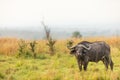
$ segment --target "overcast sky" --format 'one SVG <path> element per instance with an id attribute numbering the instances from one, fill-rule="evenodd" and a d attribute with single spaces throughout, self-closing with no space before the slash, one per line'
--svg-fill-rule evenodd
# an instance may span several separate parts
<path id="1" fill-rule="evenodd" d="M 119 24 L 120 22 L 120 0 L 0 0 L 0 27 L 16 27 L 20 26 L 24 27 L 33 26 L 39 26 L 42 24 L 40 23 L 44 16 L 44 20 L 46 24 L 53 25 L 73 25 L 88 24 L 86 25 L 93 24 Z"/>

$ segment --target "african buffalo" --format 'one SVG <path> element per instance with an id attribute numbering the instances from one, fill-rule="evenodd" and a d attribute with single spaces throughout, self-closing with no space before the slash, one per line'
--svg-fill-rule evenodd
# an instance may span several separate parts
<path id="1" fill-rule="evenodd" d="M 83 41 L 81 42 L 76 45 L 72 47 L 68 47 L 70 50 L 70 54 L 74 54 L 77 60 L 80 71 L 82 70 L 82 64 L 85 71 L 87 70 L 87 66 L 89 62 L 96 62 L 97 64 L 98 61 L 102 61 L 104 64 L 106 68 L 106 71 L 108 69 L 108 65 L 110 65 L 111 70 L 113 70 L 113 64 L 114 66 L 112 59 L 111 60 L 110 50 L 110 46 L 103 41 L 90 42 L 86 41 Z"/>

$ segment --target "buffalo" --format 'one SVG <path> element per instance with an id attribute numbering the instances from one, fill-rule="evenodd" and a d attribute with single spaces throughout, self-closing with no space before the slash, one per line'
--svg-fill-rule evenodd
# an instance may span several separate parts
<path id="1" fill-rule="evenodd" d="M 79 43 L 78 44 L 72 47 L 68 47 L 70 50 L 70 54 L 74 54 L 77 60 L 80 72 L 82 69 L 82 65 L 85 71 L 87 70 L 88 63 L 91 62 L 96 62 L 96 63 L 100 61 L 102 61 L 106 68 L 107 71 L 109 64 L 112 71 L 113 70 L 113 66 L 114 64 L 111 58 L 110 49 L 110 47 L 106 42 L 102 41 L 89 42 L 87 41 L 83 41 Z"/>

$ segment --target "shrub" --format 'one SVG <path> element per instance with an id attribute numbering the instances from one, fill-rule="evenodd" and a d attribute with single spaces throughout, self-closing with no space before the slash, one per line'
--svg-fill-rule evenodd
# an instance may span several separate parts
<path id="1" fill-rule="evenodd" d="M 32 52 L 34 58 L 36 58 L 36 54 L 35 49 L 37 43 L 35 42 L 37 41 L 32 41 L 34 42 L 30 42 L 30 49 Z"/>
<path id="2" fill-rule="evenodd" d="M 28 53 L 26 52 L 27 46 L 27 42 L 26 44 L 25 40 L 20 40 L 19 44 L 18 42 L 19 47 L 18 52 L 19 50 L 18 55 L 19 57 L 22 56 L 22 55 Z"/>

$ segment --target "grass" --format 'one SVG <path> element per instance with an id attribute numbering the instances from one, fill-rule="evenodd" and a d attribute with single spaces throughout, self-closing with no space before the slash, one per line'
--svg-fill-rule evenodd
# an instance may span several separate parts
<path id="1" fill-rule="evenodd" d="M 17 58 L 15 55 L 15 53 L 17 53 L 18 46 L 17 43 L 19 40 L 15 39 L 0 39 L 0 43 L 3 45 L 4 45 L 0 50 L 1 54 L 0 55 L 0 80 L 120 80 L 120 52 L 118 48 L 116 46 L 116 41 L 120 41 L 118 40 L 120 39 L 116 40 L 116 38 L 91 38 L 87 39 L 83 39 L 86 40 L 91 41 L 102 40 L 102 39 L 111 45 L 111 52 L 112 58 L 114 62 L 114 71 L 111 71 L 110 69 L 107 71 L 105 71 L 105 68 L 102 62 L 96 63 L 89 63 L 88 68 L 88 69 L 85 73 L 84 71 L 80 72 L 78 68 L 77 62 L 74 56 L 67 53 L 70 53 L 66 47 L 66 44 L 67 40 L 58 40 L 55 46 L 56 48 L 56 54 L 53 56 L 48 55 L 50 54 L 45 54 L 48 53 L 48 49 L 45 45 L 46 43 L 47 42 L 43 40 L 39 41 L 36 42 L 38 42 L 36 50 L 37 54 L 37 58 L 35 59 L 31 57 L 25 58 L 21 57 Z M 77 43 L 82 40 L 80 39 L 72 39 L 76 42 L 74 43 Z M 12 48 L 10 51 L 9 48 Z M 28 40 L 27 42 L 29 42 Z"/>
<path id="2" fill-rule="evenodd" d="M 114 54 L 113 60 L 115 64 L 114 67 L 114 71 L 108 70 L 109 71 L 105 71 L 105 69 L 104 65 L 100 62 L 96 64 L 97 63 L 89 63 L 88 67 L 88 71 L 84 72 L 85 71 L 79 72 L 79 71 L 77 63 L 75 57 L 72 56 L 68 54 L 67 54 L 60 53 L 53 56 L 51 56 L 47 54 L 41 54 L 37 59 L 27 58 L 29 59 L 22 58 L 10 57 L 1 55 L 0 58 L 0 79 L 3 80 L 120 80 L 120 66 L 119 62 L 120 54 L 119 56 L 115 56 Z M 116 54 L 118 54 L 117 52 Z"/>

